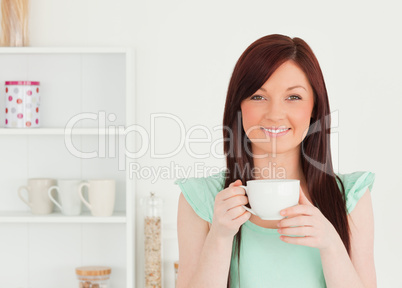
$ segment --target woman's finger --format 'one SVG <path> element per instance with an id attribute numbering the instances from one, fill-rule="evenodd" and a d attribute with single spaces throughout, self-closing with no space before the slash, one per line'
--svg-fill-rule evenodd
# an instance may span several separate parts
<path id="1" fill-rule="evenodd" d="M 310 226 L 301 226 L 297 227 L 293 227 L 283 228 L 278 229 L 278 233 L 286 235 L 303 236 L 315 236 L 315 228 Z"/>
<path id="2" fill-rule="evenodd" d="M 224 190 L 219 193 L 217 193 L 221 195 L 219 196 L 221 200 L 225 200 L 230 198 L 234 196 L 240 195 L 244 195 L 246 194 L 244 189 L 240 187 L 236 186 L 233 186 Z"/>
<path id="3" fill-rule="evenodd" d="M 315 206 L 307 205 L 297 205 L 295 206 L 294 206 L 281 210 L 280 214 L 283 216 L 289 216 L 297 214 L 309 215 L 311 216 L 315 214 L 317 209 Z"/>
<path id="4" fill-rule="evenodd" d="M 283 236 L 284 235 L 280 236 L 280 240 L 290 244 L 300 245 L 312 247 L 316 247 L 316 244 L 314 240 L 314 237 L 309 236 L 303 237 L 299 237 Z"/>
<path id="5" fill-rule="evenodd" d="M 243 214 L 246 210 L 241 206 L 240 206 L 233 208 L 227 211 L 227 216 L 232 220 L 236 219 L 237 218 Z"/>
<path id="6" fill-rule="evenodd" d="M 282 220 L 278 222 L 278 227 L 282 227 L 301 226 L 313 226 L 314 221 L 313 217 L 309 216 L 302 215 L 298 215 L 293 217 L 282 219 Z"/>
<path id="7" fill-rule="evenodd" d="M 237 207 L 242 205 L 246 205 L 248 203 L 248 199 L 246 196 L 242 195 L 238 195 L 227 199 L 223 201 L 222 205 L 224 205 L 225 209 L 228 210 L 233 209 L 231 208 Z"/>

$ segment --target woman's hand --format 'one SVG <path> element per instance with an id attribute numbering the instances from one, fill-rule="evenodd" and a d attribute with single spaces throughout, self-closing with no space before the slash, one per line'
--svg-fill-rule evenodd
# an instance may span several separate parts
<path id="1" fill-rule="evenodd" d="M 281 211 L 281 215 L 289 217 L 278 222 L 278 227 L 280 227 L 278 231 L 280 234 L 302 236 L 302 237 L 281 236 L 280 239 L 287 243 L 318 248 L 321 252 L 322 251 L 340 244 L 341 238 L 332 224 L 321 212 L 318 208 L 313 205 L 306 197 L 300 186 L 300 192 L 299 205 L 287 208 Z M 292 226 L 300 226 L 298 227 L 290 227 Z"/>
<path id="2" fill-rule="evenodd" d="M 237 186 L 242 185 L 241 180 L 237 180 L 232 183 L 228 187 L 217 194 L 215 198 L 214 211 L 211 230 L 216 235 L 221 238 L 228 238 L 232 239 L 239 229 L 241 225 L 247 221 L 250 217 L 251 213 L 245 210 L 241 205 L 244 205 L 248 203 L 248 199 L 245 195 L 245 190 Z"/>

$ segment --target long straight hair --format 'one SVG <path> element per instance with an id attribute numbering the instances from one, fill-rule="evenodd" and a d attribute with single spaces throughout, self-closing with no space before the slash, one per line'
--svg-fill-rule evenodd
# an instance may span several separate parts
<path id="1" fill-rule="evenodd" d="M 253 157 L 246 151 L 252 151 L 250 141 L 243 129 L 240 104 L 245 99 L 255 93 L 284 62 L 291 60 L 298 65 L 306 75 L 313 90 L 314 96 L 314 106 L 308 132 L 301 144 L 301 163 L 303 172 L 307 182 L 308 191 L 313 203 L 332 224 L 340 236 L 348 253 L 350 254 L 350 241 L 345 192 L 344 186 L 341 180 L 334 172 L 331 158 L 330 137 L 330 129 L 331 125 L 329 101 L 324 80 L 320 66 L 312 50 L 304 40 L 277 34 L 273 34 L 261 38 L 250 45 L 243 53 L 236 64 L 228 88 L 223 119 L 223 137 L 230 141 L 224 141 L 224 152 L 226 156 L 226 174 L 224 188 L 239 178 L 244 185 L 249 180 L 253 180 L 252 170 L 254 166 Z M 241 227 L 234 238 L 234 247 L 237 254 L 238 266 L 240 261 Z M 230 271 L 227 282 L 230 288 Z M 337 183 L 337 178 L 341 186 L 341 190 Z"/>

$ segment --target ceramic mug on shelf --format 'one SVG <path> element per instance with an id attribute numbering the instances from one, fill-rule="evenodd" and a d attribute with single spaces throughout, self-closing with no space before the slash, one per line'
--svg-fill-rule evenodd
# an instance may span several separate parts
<path id="1" fill-rule="evenodd" d="M 58 185 L 50 187 L 48 190 L 48 195 L 51 201 L 58 207 L 59 207 L 63 215 L 70 216 L 76 216 L 81 214 L 81 201 L 79 196 L 77 192 L 78 192 L 79 186 L 82 182 L 81 180 L 73 179 L 58 179 Z M 60 203 L 55 200 L 52 194 L 52 190 L 53 191 L 57 192 Z"/>
<path id="2" fill-rule="evenodd" d="M 246 210 L 264 220 L 279 220 L 285 218 L 279 214 L 281 210 L 298 204 L 300 189 L 299 191 L 300 184 L 300 180 L 294 179 L 263 179 L 259 180 L 251 180 L 247 181 L 247 186 L 238 186 L 246 190 L 246 192 L 251 208 L 251 209 L 243 205 Z"/>
<path id="3" fill-rule="evenodd" d="M 85 183 L 80 184 L 78 194 L 84 204 L 88 207 L 91 212 L 93 216 L 111 216 L 113 213 L 115 201 L 115 180 L 107 179 L 93 179 L 95 180 L 90 180 Z M 84 198 L 83 193 L 83 186 L 88 188 L 88 201 Z"/>
<path id="4" fill-rule="evenodd" d="M 57 180 L 53 179 L 43 178 L 33 178 L 27 180 L 27 185 L 19 187 L 18 192 L 20 199 L 30 207 L 33 214 L 51 214 L 54 206 L 48 196 L 48 189 L 52 186 L 57 185 Z M 28 192 L 28 200 L 22 196 L 22 191 L 25 190 Z"/>
<path id="5" fill-rule="evenodd" d="M 5 114 L 5 127 L 10 128 L 29 128 L 40 127 L 40 101 L 39 88 L 40 82 L 34 81 L 6 81 L 5 84 L 6 103 Z"/>

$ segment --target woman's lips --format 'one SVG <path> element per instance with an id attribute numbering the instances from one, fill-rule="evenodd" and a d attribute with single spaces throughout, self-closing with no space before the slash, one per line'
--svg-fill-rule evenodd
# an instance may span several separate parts
<path id="1" fill-rule="evenodd" d="M 290 128 L 289 128 L 285 131 L 277 133 L 270 132 L 267 130 L 263 128 L 261 128 L 264 132 L 264 133 L 270 137 L 279 137 L 285 135 L 289 132 Z"/>

